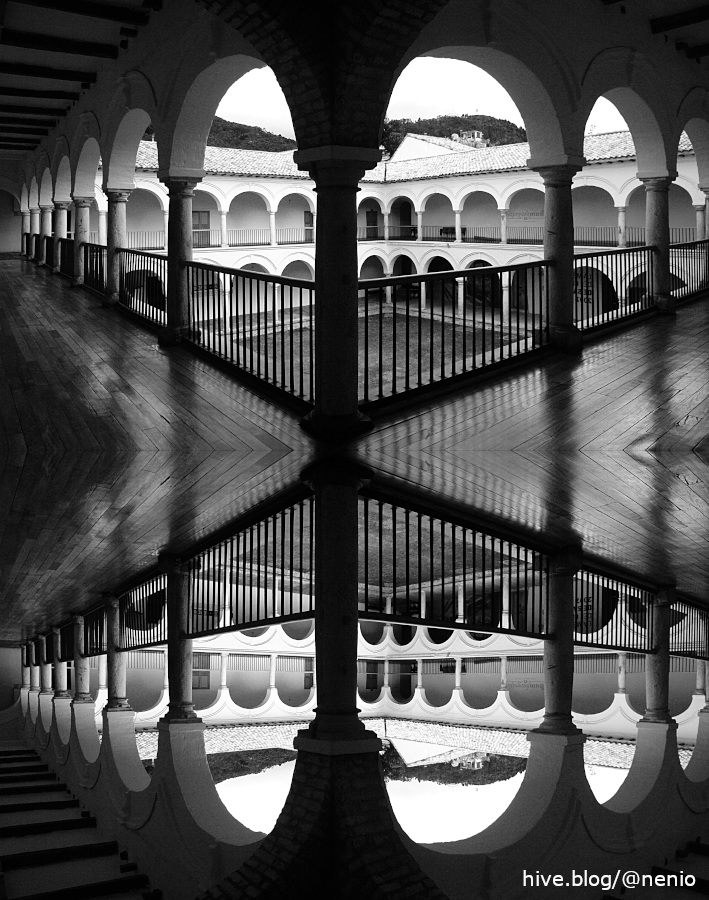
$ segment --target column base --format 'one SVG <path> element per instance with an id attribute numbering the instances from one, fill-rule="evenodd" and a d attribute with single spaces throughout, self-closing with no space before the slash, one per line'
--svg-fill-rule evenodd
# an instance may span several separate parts
<path id="1" fill-rule="evenodd" d="M 656 309 L 663 315 L 676 315 L 676 299 L 671 295 L 667 294 L 667 295 L 662 294 L 654 296 L 654 304 Z"/>
<path id="2" fill-rule="evenodd" d="M 112 292 L 104 295 L 101 302 L 101 308 L 112 308 L 119 303 L 119 292 Z"/>
<path id="3" fill-rule="evenodd" d="M 583 336 L 580 330 L 574 325 L 551 325 L 549 329 L 551 341 L 554 346 L 561 351 L 567 353 L 579 353 L 583 348 Z"/>
<path id="4" fill-rule="evenodd" d="M 583 736 L 583 732 L 566 716 L 556 716 L 550 715 L 545 717 L 538 727 L 533 729 L 531 733 L 560 735 L 568 737 L 579 736 Z"/>
<path id="5" fill-rule="evenodd" d="M 364 730 L 358 735 L 334 735 L 322 734 L 316 737 L 312 735 L 308 729 L 301 729 L 293 742 L 294 749 L 327 756 L 336 756 L 367 753 L 378 753 L 382 748 L 382 743 L 374 731 Z"/>
<path id="6" fill-rule="evenodd" d="M 301 428 L 313 437 L 329 441 L 338 442 L 353 438 L 370 430 L 373 426 L 372 420 L 367 416 L 359 411 L 353 414 L 338 416 L 324 415 L 313 411 L 300 421 Z"/>
<path id="7" fill-rule="evenodd" d="M 202 333 L 200 329 L 191 329 L 187 326 L 171 327 L 168 326 L 159 330 L 158 335 L 158 344 L 161 346 L 174 346 L 178 344 L 183 340 L 190 340 L 199 344 L 202 339 Z"/>
<path id="8" fill-rule="evenodd" d="M 84 282 L 84 278 L 73 278 L 71 282 L 71 287 L 78 287 L 83 286 Z"/>

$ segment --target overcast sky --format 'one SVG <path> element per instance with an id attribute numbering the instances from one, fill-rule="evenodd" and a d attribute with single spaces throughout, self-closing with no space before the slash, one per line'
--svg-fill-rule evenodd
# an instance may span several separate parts
<path id="1" fill-rule="evenodd" d="M 404 71 L 395 86 L 387 113 L 388 118 L 426 118 L 447 114 L 485 114 L 508 120 L 523 126 L 522 118 L 507 92 L 491 77 L 482 70 L 465 62 L 434 58 L 420 58 L 413 61 Z M 248 73 L 230 88 L 216 111 L 219 116 L 230 121 L 258 125 L 270 131 L 294 138 L 291 118 L 285 99 L 271 69 L 259 69 Z M 592 128 L 596 133 L 625 129 L 627 125 L 610 101 L 599 99 L 588 121 L 587 131 Z"/>

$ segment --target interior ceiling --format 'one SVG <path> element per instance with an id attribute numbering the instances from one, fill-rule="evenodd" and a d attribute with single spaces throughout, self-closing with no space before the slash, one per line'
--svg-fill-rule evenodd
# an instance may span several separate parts
<path id="1" fill-rule="evenodd" d="M 31 0 L 0 0 L 0 160 L 17 160 L 35 149 L 95 81 L 104 60 L 115 59 L 148 20 L 151 10 L 162 9 L 162 0 Z M 695 0 L 598 0 L 602 5 L 631 8 L 647 18 L 649 28 L 661 39 L 675 43 L 679 50 L 699 64 L 709 55 L 709 3 L 700 4 Z"/>
<path id="2" fill-rule="evenodd" d="M 115 59 L 148 20 L 151 10 L 161 8 L 162 0 L 123 0 L 119 3 L 102 0 L 6 0 L 0 3 L 1 28 L 0 33 L 0 158 L 7 160 L 19 159 L 36 148 L 86 90 L 94 84 L 103 61 Z"/>

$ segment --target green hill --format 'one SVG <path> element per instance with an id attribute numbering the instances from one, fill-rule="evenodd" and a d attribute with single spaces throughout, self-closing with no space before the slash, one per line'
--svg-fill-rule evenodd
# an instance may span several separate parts
<path id="1" fill-rule="evenodd" d="M 459 134 L 463 131 L 477 130 L 482 132 L 485 139 L 489 139 L 491 145 L 498 145 L 523 142 L 527 140 L 525 130 L 509 121 L 485 115 L 476 114 L 474 115 L 444 115 L 433 118 L 412 120 L 408 119 L 385 119 L 381 144 L 389 154 L 393 153 L 407 132 L 449 138 L 455 133 Z"/>
<path id="2" fill-rule="evenodd" d="M 236 148 L 276 152 L 295 149 L 297 143 L 293 140 L 270 132 L 257 126 L 246 125 L 227 121 L 215 116 L 207 141 L 208 146 Z"/>

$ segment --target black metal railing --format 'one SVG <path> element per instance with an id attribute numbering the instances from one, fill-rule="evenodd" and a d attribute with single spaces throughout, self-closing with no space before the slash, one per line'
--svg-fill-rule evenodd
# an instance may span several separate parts
<path id="1" fill-rule="evenodd" d="M 480 637 L 499 632 L 543 638 L 547 631 L 548 560 L 540 553 L 469 526 L 451 521 L 382 499 L 376 492 L 363 489 L 359 505 L 360 562 L 359 610 L 361 618 L 471 631 Z"/>
<path id="2" fill-rule="evenodd" d="M 642 226 L 625 226 L 625 242 L 627 247 L 632 247 L 643 246 L 645 243 L 645 228 Z"/>
<path id="3" fill-rule="evenodd" d="M 450 243 L 456 241 L 456 229 L 454 224 L 444 225 L 436 225 L 422 224 L 422 239 L 425 241 L 434 241 Z"/>
<path id="4" fill-rule="evenodd" d="M 673 296 L 679 299 L 686 299 L 706 291 L 709 287 L 709 240 L 704 240 L 670 245 L 670 290 Z"/>
<path id="5" fill-rule="evenodd" d="M 416 225 L 389 225 L 388 232 L 389 236 L 389 240 L 395 240 L 399 241 L 403 240 L 408 241 L 417 240 L 418 233 L 418 229 Z"/>
<path id="6" fill-rule="evenodd" d="M 165 233 L 162 229 L 157 231 L 129 231 L 127 234 L 127 248 L 141 250 L 156 250 L 165 248 Z"/>
<path id="7" fill-rule="evenodd" d="M 669 236 L 670 244 L 677 244 L 694 242 L 696 238 L 696 229 L 692 226 L 687 227 L 670 227 L 669 232 Z"/>
<path id="8" fill-rule="evenodd" d="M 41 261 L 42 259 L 44 247 L 44 236 L 40 234 L 33 235 L 32 248 L 32 259 L 37 262 Z"/>
<path id="9" fill-rule="evenodd" d="M 357 237 L 358 241 L 365 241 L 384 240 L 384 227 L 383 226 L 358 226 L 357 231 Z"/>
<path id="10" fill-rule="evenodd" d="M 506 231 L 506 239 L 508 244 L 544 245 L 544 226 L 530 226 L 508 225 Z"/>
<path id="11" fill-rule="evenodd" d="M 23 236 L 23 253 L 26 258 L 31 258 L 32 252 L 32 236 L 29 232 L 25 232 Z"/>
<path id="12" fill-rule="evenodd" d="M 118 250 L 119 260 L 119 304 L 154 323 L 164 325 L 167 321 L 166 303 L 167 293 L 167 256 L 151 254 L 144 251 L 126 250 Z"/>
<path id="13" fill-rule="evenodd" d="M 165 644 L 167 640 L 167 576 L 159 575 L 119 595 L 119 646 L 121 650 L 130 650 Z"/>
<path id="14" fill-rule="evenodd" d="M 203 551 L 189 561 L 190 579 L 189 636 L 196 637 L 227 631 L 241 630 L 274 622 L 313 618 L 314 612 L 314 592 L 313 587 L 315 502 L 313 496 L 307 496 L 242 528 L 233 535 Z"/>
<path id="15" fill-rule="evenodd" d="M 221 246 L 221 230 L 193 230 L 192 235 L 194 249 L 213 248 Z"/>
<path id="16" fill-rule="evenodd" d="M 74 659 L 74 627 L 72 622 L 61 626 L 59 636 L 59 661 L 66 662 Z"/>
<path id="17" fill-rule="evenodd" d="M 105 293 L 106 283 L 107 247 L 93 243 L 83 243 L 84 267 L 84 285 L 102 294 Z"/>
<path id="18" fill-rule="evenodd" d="M 227 242 L 229 247 L 246 246 L 261 246 L 270 245 L 271 241 L 271 235 L 270 228 L 267 227 L 263 228 L 239 229 L 227 229 Z"/>
<path id="19" fill-rule="evenodd" d="M 313 243 L 314 239 L 314 228 L 294 228 L 276 228 L 276 238 L 277 244 L 282 245 L 292 244 Z"/>
<path id="20" fill-rule="evenodd" d="M 670 653 L 676 656 L 681 656 L 709 660 L 709 611 L 694 604 L 684 601 L 678 600 L 672 603 L 670 614 Z"/>
<path id="21" fill-rule="evenodd" d="M 630 317 L 653 307 L 653 267 L 652 263 L 654 247 L 637 247 L 582 254 L 574 256 L 575 298 L 575 323 L 582 330 L 588 330 Z"/>
<path id="22" fill-rule="evenodd" d="M 185 267 L 190 299 L 188 338 L 210 352 L 255 377 L 311 404 L 314 397 L 313 374 L 314 344 L 314 282 L 272 276 L 245 270 L 223 268 L 204 263 L 188 262 Z"/>
<path id="23" fill-rule="evenodd" d="M 590 571 L 580 570 L 574 578 L 574 644 L 645 653 L 653 652 L 653 628 L 655 593 Z"/>
<path id="24" fill-rule="evenodd" d="M 465 374 L 473 372 L 538 348 L 548 342 L 548 315 L 545 284 L 546 262 L 537 261 L 504 267 L 489 267 L 360 281 L 360 372 L 359 399 L 362 404 L 378 403 Z"/>
<path id="25" fill-rule="evenodd" d="M 618 243 L 618 230 L 616 226 L 574 226 L 574 246 L 581 246 L 606 247 L 616 247 Z"/>
<path id="26" fill-rule="evenodd" d="M 84 656 L 95 656 L 105 654 L 107 650 L 106 609 L 102 606 L 85 613 L 83 626 L 84 630 Z"/>
<path id="27" fill-rule="evenodd" d="M 61 274 L 71 278 L 75 276 L 74 267 L 74 240 L 67 238 L 59 238 L 59 270 Z"/>
<path id="28" fill-rule="evenodd" d="M 501 225 L 469 225 L 464 227 L 463 226 L 461 238 L 463 242 L 470 243 L 500 243 L 501 239 Z"/>

